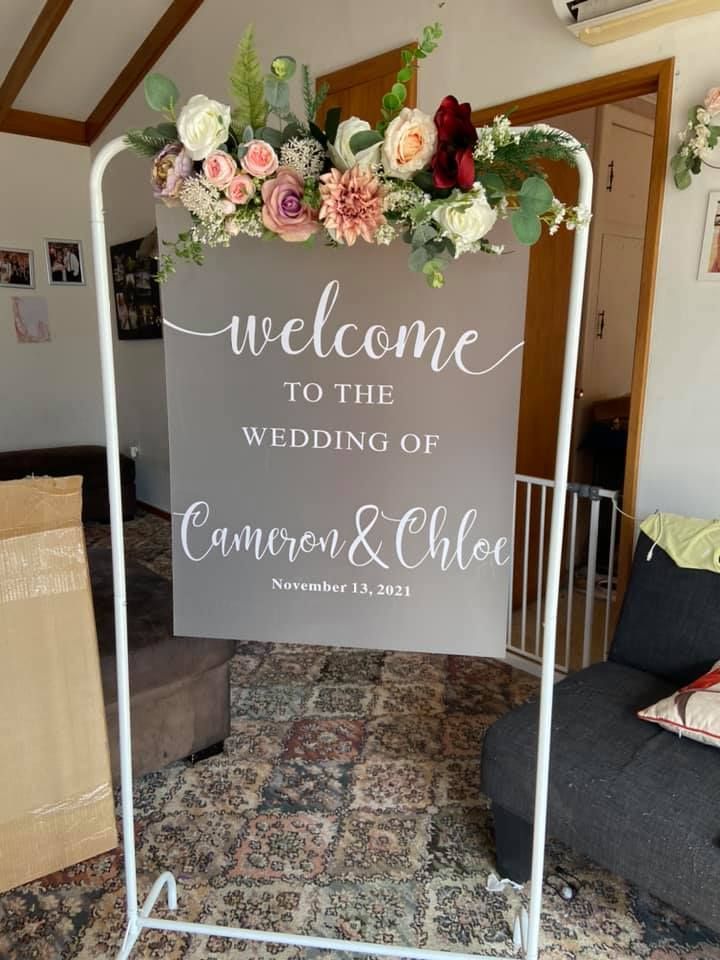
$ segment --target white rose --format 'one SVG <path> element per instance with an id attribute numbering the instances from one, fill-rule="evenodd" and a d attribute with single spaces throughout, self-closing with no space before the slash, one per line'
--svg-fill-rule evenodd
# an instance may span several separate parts
<path id="1" fill-rule="evenodd" d="M 459 251 L 483 238 L 493 227 L 497 219 L 497 212 L 490 206 L 483 191 L 478 191 L 450 201 L 434 211 L 433 217 L 440 226 L 444 234 L 454 242 Z"/>
<path id="2" fill-rule="evenodd" d="M 181 110 L 177 122 L 178 134 L 182 143 L 194 161 L 203 160 L 227 140 L 231 116 L 231 108 L 203 95 L 194 95 Z"/>
<path id="3" fill-rule="evenodd" d="M 437 141 L 437 131 L 433 119 L 418 109 L 403 108 L 387 127 L 382 152 L 382 161 L 386 173 L 400 179 L 409 179 L 420 170 L 427 166 L 433 155 Z"/>
<path id="4" fill-rule="evenodd" d="M 381 142 L 354 154 L 350 147 L 350 140 L 356 133 L 368 131 L 372 129 L 369 123 L 356 117 L 352 117 L 341 122 L 338 126 L 334 144 L 328 146 L 328 151 L 332 162 L 335 167 L 343 172 L 357 165 L 366 167 L 379 162 Z"/>

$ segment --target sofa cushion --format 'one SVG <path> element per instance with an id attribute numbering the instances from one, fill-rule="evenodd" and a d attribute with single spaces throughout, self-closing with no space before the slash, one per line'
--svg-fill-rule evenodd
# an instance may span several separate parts
<path id="1" fill-rule="evenodd" d="M 157 688 L 200 674 L 230 659 L 235 651 L 233 640 L 177 637 L 173 635 L 171 583 L 135 561 L 127 561 L 126 568 L 128 607 L 128 641 L 131 692 L 133 696 L 145 690 Z M 107 705 L 117 701 L 112 569 L 111 550 L 91 547 L 88 551 L 104 694 Z"/>
<path id="2" fill-rule="evenodd" d="M 635 717 L 637 710 L 673 692 L 674 686 L 664 679 L 617 663 L 597 664 L 563 680 L 555 687 L 548 820 L 548 833 L 716 929 L 720 928 L 720 902 L 711 878 L 720 877 L 720 754 L 711 748 L 681 739 Z M 487 732 L 482 759 L 482 787 L 492 800 L 529 822 L 533 817 L 537 738 L 538 704 L 534 701 L 508 713 Z"/>
<path id="3" fill-rule="evenodd" d="M 673 733 L 713 746 L 720 748 L 720 660 L 712 670 L 670 696 L 638 712 L 638 718 L 657 724 Z"/>
<path id="4" fill-rule="evenodd" d="M 652 552 L 652 559 L 647 558 L 653 542 L 642 532 L 638 541 L 629 584 L 609 658 L 613 662 L 646 671 L 669 680 L 677 688 L 691 682 L 709 670 L 720 657 L 720 575 L 709 571 L 680 568 L 659 545 Z"/>

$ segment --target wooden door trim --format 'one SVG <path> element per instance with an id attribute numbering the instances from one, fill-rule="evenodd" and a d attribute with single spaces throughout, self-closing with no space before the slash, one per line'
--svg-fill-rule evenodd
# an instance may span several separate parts
<path id="1" fill-rule="evenodd" d="M 655 295 L 662 215 L 671 121 L 672 94 L 675 65 L 674 57 L 474 111 L 472 120 L 479 126 L 490 123 L 495 115 L 513 110 L 512 117 L 514 124 L 526 124 L 541 121 L 551 117 L 652 93 L 656 93 L 656 107 L 648 202 L 645 229 L 642 270 L 636 334 L 623 497 L 623 509 L 626 514 L 634 515 L 636 506 L 639 460 L 648 368 L 651 326 Z M 620 527 L 618 584 L 618 598 L 622 598 L 628 579 L 632 560 L 635 532 L 634 521 L 623 515 Z"/>
<path id="2" fill-rule="evenodd" d="M 328 94 L 335 94 L 354 86 L 378 79 L 388 74 L 399 70 L 402 64 L 401 53 L 403 49 L 413 49 L 418 45 L 415 40 L 402 46 L 362 61 L 347 66 L 317 77 L 316 84 L 318 89 L 324 84 L 328 85 Z M 411 80 L 406 84 L 408 92 L 407 103 L 415 105 L 417 96 L 417 69 L 413 67 Z"/>

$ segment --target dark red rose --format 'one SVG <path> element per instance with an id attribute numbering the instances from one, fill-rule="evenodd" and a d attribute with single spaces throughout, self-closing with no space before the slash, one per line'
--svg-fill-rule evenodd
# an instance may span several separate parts
<path id="1" fill-rule="evenodd" d="M 462 190 L 470 190 L 475 179 L 473 148 L 477 141 L 477 133 L 471 118 L 471 108 L 469 103 L 460 104 L 454 96 L 450 95 L 443 99 L 435 115 L 434 120 L 438 134 L 438 145 L 431 164 L 434 186 L 443 189 L 458 187 Z"/>

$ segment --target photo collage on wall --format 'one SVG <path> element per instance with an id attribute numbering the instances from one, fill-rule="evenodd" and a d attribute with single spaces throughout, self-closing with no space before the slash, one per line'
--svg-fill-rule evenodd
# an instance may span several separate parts
<path id="1" fill-rule="evenodd" d="M 144 238 L 111 246 L 111 264 L 118 339 L 123 340 L 155 339 L 162 337 L 162 317 L 158 282 L 155 278 L 157 271 L 157 261 L 151 256 L 146 254 L 143 248 Z"/>

